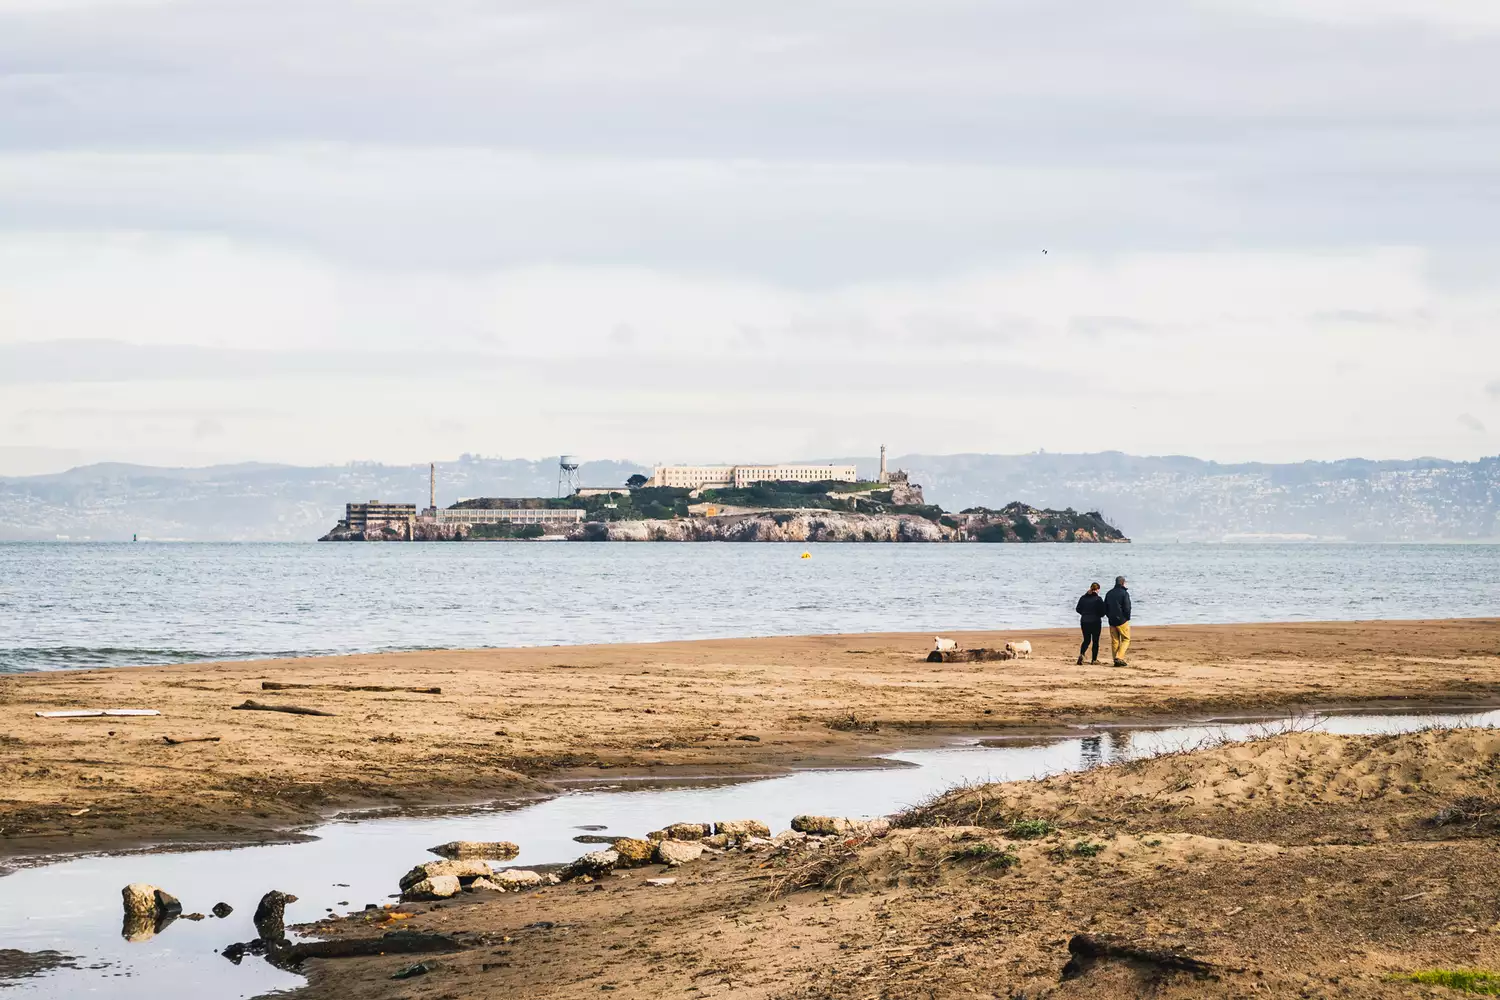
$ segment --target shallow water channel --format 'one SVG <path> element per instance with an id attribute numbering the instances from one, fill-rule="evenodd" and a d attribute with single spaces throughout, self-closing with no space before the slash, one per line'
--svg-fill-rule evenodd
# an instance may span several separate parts
<path id="1" fill-rule="evenodd" d="M 512 840 L 523 848 L 514 866 L 565 862 L 594 847 L 572 840 L 585 831 L 637 836 L 671 822 L 758 818 L 780 831 L 796 814 L 867 816 L 888 814 L 960 782 L 1030 778 L 1219 741 L 1252 738 L 1281 722 L 1212 722 L 1158 729 L 1094 728 L 1073 736 L 981 746 L 976 737 L 942 749 L 890 753 L 885 768 L 810 771 L 738 783 L 602 784 L 522 806 L 451 816 L 370 819 L 330 822 L 311 831 L 316 841 L 175 853 L 80 857 L 0 877 L 0 948 L 59 951 L 75 957 L 78 968 L 62 968 L 9 985 L 5 997 L 245 998 L 297 988 L 303 980 L 251 956 L 236 967 L 218 953 L 228 944 L 256 937 L 250 918 L 261 894 L 274 887 L 300 897 L 285 913 L 288 924 L 387 901 L 401 874 L 419 862 L 436 859 L 426 848 L 455 839 Z M 235 907 L 228 919 L 176 920 L 150 941 L 129 943 L 121 937 L 121 886 L 137 881 L 153 883 L 180 897 L 186 910 L 206 913 L 221 899 Z M 1500 711 L 1473 714 L 1339 715 L 1297 720 L 1328 732 L 1352 734 L 1405 731 L 1433 725 L 1500 725 Z"/>

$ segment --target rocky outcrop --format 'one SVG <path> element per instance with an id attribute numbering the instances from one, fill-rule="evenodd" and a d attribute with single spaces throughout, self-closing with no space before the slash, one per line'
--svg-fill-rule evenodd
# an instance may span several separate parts
<path id="1" fill-rule="evenodd" d="M 653 831 L 647 834 L 647 838 L 652 841 L 669 840 L 689 841 L 694 840 L 700 840 L 714 832 L 711 823 L 698 823 L 680 822 L 669 825 L 661 830 Z"/>
<path id="2" fill-rule="evenodd" d="M 518 891 L 538 887 L 546 883 L 545 877 L 534 871 L 528 870 L 506 870 L 500 872 L 488 879 L 494 886 L 504 891 Z"/>
<path id="3" fill-rule="evenodd" d="M 519 847 L 513 842 L 453 841 L 427 849 L 432 853 L 448 859 L 484 859 L 507 860 L 514 858 L 519 854 Z"/>
<path id="4" fill-rule="evenodd" d="M 945 514 L 933 507 L 930 515 L 910 513 L 863 514 L 821 510 L 788 510 L 706 517 L 585 523 L 568 529 L 567 539 L 577 541 L 885 542 L 1128 542 L 1127 538 L 1095 512 L 1083 513 L 1039 509 L 1015 502 L 997 511 L 979 507 L 959 514 Z"/>
<path id="5" fill-rule="evenodd" d="M 450 876 L 458 878 L 466 882 L 476 878 L 493 876 L 493 871 L 487 863 L 481 860 L 448 860 L 428 862 L 415 866 L 400 879 L 399 886 L 403 891 L 423 880 L 443 876 Z"/>
<path id="6" fill-rule="evenodd" d="M 578 877 L 596 878 L 615 869 L 620 859 L 620 855 L 611 849 L 586 853 L 559 872 L 560 878 L 565 881 Z"/>
<path id="7" fill-rule="evenodd" d="M 652 841 L 632 838 L 622 838 L 613 842 L 612 848 L 618 856 L 617 866 L 622 868 L 639 867 L 650 864 L 655 852 L 655 845 Z"/>
<path id="8" fill-rule="evenodd" d="M 697 860 L 703 855 L 704 847 L 701 841 L 663 840 L 656 845 L 656 862 L 672 867 Z"/>
<path id="9" fill-rule="evenodd" d="M 420 901 L 446 899 L 456 895 L 462 890 L 462 884 L 456 875 L 437 875 L 417 881 L 404 889 L 401 898 L 405 901 Z"/>
<path id="10" fill-rule="evenodd" d="M 137 942 L 148 940 L 163 929 L 182 913 L 183 908 L 177 898 L 153 885 L 142 883 L 132 883 L 122 889 L 124 916 L 122 934 L 128 941 Z"/>
<path id="11" fill-rule="evenodd" d="M 756 820 L 717 821 L 714 826 L 714 836 L 725 836 L 731 844 L 750 837 L 770 838 L 771 834 L 769 827 L 763 822 Z"/>
<path id="12" fill-rule="evenodd" d="M 791 823 L 792 831 L 819 836 L 877 836 L 889 830 L 890 822 L 886 819 L 867 820 L 836 817 L 801 815 L 794 818 Z"/>
<path id="13" fill-rule="evenodd" d="M 838 542 L 933 542 L 956 539 L 954 533 L 936 522 L 914 515 L 872 515 L 822 511 L 779 511 L 762 513 L 713 517 L 585 523 L 568 531 L 569 540 L 628 541 Z"/>

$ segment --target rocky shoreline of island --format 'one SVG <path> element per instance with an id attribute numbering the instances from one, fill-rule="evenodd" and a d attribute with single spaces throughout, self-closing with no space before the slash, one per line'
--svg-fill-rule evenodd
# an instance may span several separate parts
<path id="1" fill-rule="evenodd" d="M 342 520 L 319 541 L 456 541 L 551 540 L 611 542 L 892 542 L 1129 543 L 1130 539 L 1096 512 L 1040 509 L 1018 501 L 997 509 L 978 507 L 950 514 L 935 506 L 923 507 L 920 512 L 898 511 L 866 513 L 819 509 L 787 509 L 715 512 L 656 518 L 577 520 L 534 520 L 516 524 L 473 521 L 413 517 L 405 520 L 386 520 L 377 525 Z"/>

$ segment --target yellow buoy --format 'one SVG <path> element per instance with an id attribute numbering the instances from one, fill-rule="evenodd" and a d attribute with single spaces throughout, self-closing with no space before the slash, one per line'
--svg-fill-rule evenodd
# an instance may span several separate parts
<path id="1" fill-rule="evenodd" d="M 810 559 L 811 557 L 810 551 L 802 553 L 800 558 L 805 559 Z"/>

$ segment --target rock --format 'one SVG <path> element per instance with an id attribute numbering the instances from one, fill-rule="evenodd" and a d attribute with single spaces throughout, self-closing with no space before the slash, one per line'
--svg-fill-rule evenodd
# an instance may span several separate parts
<path id="1" fill-rule="evenodd" d="M 483 877 L 487 878 L 493 876 L 493 870 L 489 864 L 482 860 L 446 860 L 419 864 L 403 875 L 399 882 L 399 887 L 404 891 L 418 882 L 438 876 L 453 876 L 465 881 Z"/>
<path id="2" fill-rule="evenodd" d="M 584 877 L 591 879 L 611 871 L 619 861 L 620 855 L 611 848 L 584 854 L 564 869 L 561 876 L 564 881 Z"/>
<path id="3" fill-rule="evenodd" d="M 178 899 L 158 888 L 155 892 L 155 900 L 156 912 L 158 916 L 176 916 L 182 913 L 183 907 Z"/>
<path id="4" fill-rule="evenodd" d="M 402 895 L 403 901 L 425 901 L 451 898 L 461 891 L 462 886 L 458 877 L 454 875 L 436 875 L 416 882 L 405 889 Z"/>
<path id="5" fill-rule="evenodd" d="M 666 840 L 689 841 L 699 840 L 713 833 L 712 825 L 707 823 L 675 823 L 663 829 L 649 833 L 648 838 L 652 840 Z"/>
<path id="6" fill-rule="evenodd" d="M 639 867 L 650 864 L 654 855 L 655 845 L 652 841 L 632 838 L 621 838 L 615 841 L 612 848 L 619 856 L 617 866 L 626 868 Z"/>
<path id="7" fill-rule="evenodd" d="M 124 887 L 122 892 L 124 911 L 127 916 L 154 917 L 156 913 L 156 906 L 155 895 L 158 890 L 155 886 L 143 883 L 133 883 Z"/>
<path id="8" fill-rule="evenodd" d="M 233 912 L 233 907 L 226 903 L 221 901 L 212 907 L 211 912 L 217 918 L 225 918 Z"/>
<path id="9" fill-rule="evenodd" d="M 713 833 L 717 835 L 725 835 L 733 840 L 737 840 L 752 836 L 769 838 L 771 834 L 769 827 L 765 824 L 757 820 L 737 820 L 733 821 L 722 821 L 715 823 Z"/>
<path id="10" fill-rule="evenodd" d="M 195 913 L 184 914 L 182 918 L 183 919 L 191 921 L 200 921 L 206 919 L 204 914 L 195 912 Z"/>
<path id="11" fill-rule="evenodd" d="M 175 897 L 153 885 L 142 883 L 132 883 L 122 889 L 122 899 L 125 915 L 129 917 L 148 918 L 154 920 L 165 917 L 174 917 L 181 914 L 183 907 Z"/>
<path id="12" fill-rule="evenodd" d="M 703 846 L 701 842 L 691 841 L 663 840 L 657 844 L 656 855 L 658 861 L 669 866 L 675 866 L 700 859 L 703 852 Z"/>
<path id="13" fill-rule="evenodd" d="M 743 851 L 752 851 L 761 850 L 777 846 L 775 841 L 764 837 L 750 836 L 741 841 L 738 846 Z"/>
<path id="14" fill-rule="evenodd" d="M 889 820 L 883 818 L 872 820 L 852 819 L 844 817 L 833 817 L 804 815 L 793 818 L 791 830 L 811 835 L 826 836 L 878 836 L 889 830 L 890 826 Z"/>
<path id="15" fill-rule="evenodd" d="M 703 838 L 702 843 L 706 847 L 718 850 L 723 850 L 729 848 L 732 844 L 731 838 L 725 834 L 716 834 Z"/>
<path id="16" fill-rule="evenodd" d="M 675 884 L 677 879 L 673 877 L 646 879 L 644 884 L 655 887 L 660 887 L 669 886 Z"/>
<path id="17" fill-rule="evenodd" d="M 402 980 L 428 974 L 436 966 L 432 963 L 428 963 L 424 962 L 415 964 L 402 968 L 389 977 L 394 980 Z"/>
<path id="18" fill-rule="evenodd" d="M 520 848 L 512 842 L 454 841 L 429 848 L 429 852 L 451 860 L 470 859 L 485 859 L 508 860 L 518 856 Z"/>
<path id="19" fill-rule="evenodd" d="M 487 878 L 478 878 L 463 887 L 463 891 L 467 892 L 488 891 L 505 891 L 501 886 Z"/>
<path id="20" fill-rule="evenodd" d="M 548 872 L 543 878 L 543 882 L 548 885 L 556 885 L 561 883 L 561 878 L 555 873 Z"/>
<path id="21" fill-rule="evenodd" d="M 775 835 L 771 840 L 773 846 L 779 848 L 786 847 L 792 844 L 801 842 L 807 839 L 807 834 L 794 830 L 787 830 Z"/>
<path id="22" fill-rule="evenodd" d="M 543 877 L 534 871 L 526 870 L 506 870 L 498 873 L 489 880 L 498 888 L 504 891 L 519 891 L 539 886 L 545 883 Z"/>
<path id="23" fill-rule="evenodd" d="M 736 740 L 750 742 L 760 742 L 761 737 L 751 734 L 743 734 L 735 737 Z"/>
<path id="24" fill-rule="evenodd" d="M 253 922 L 262 940 L 270 942 L 282 941 L 285 937 L 284 926 L 284 909 L 287 904 L 297 901 L 298 897 L 276 890 L 266 892 L 259 902 L 253 918 Z"/>

